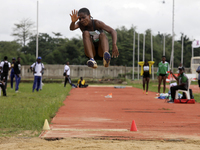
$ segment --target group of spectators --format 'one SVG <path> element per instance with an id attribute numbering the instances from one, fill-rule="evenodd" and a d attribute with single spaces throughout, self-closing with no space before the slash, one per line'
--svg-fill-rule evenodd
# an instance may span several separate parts
<path id="1" fill-rule="evenodd" d="M 21 64 L 20 62 L 21 58 L 19 57 L 17 57 L 17 61 L 15 58 L 12 58 L 12 63 L 8 62 L 8 58 L 9 57 L 5 56 L 3 61 L 0 64 L 0 77 L 1 75 L 0 82 L 0 86 L 3 92 L 3 96 L 7 96 L 6 92 L 7 86 L 8 72 L 9 74 L 10 68 L 11 70 L 11 75 L 10 73 L 11 83 L 11 89 L 13 89 L 13 79 L 14 77 L 16 82 L 15 87 L 15 92 L 18 92 L 20 80 L 21 80 L 20 74 L 21 72 Z"/>
<path id="2" fill-rule="evenodd" d="M 167 102 L 170 103 L 174 103 L 175 95 L 176 91 L 179 90 L 187 90 L 188 88 L 188 78 L 185 74 L 184 72 L 184 68 L 181 63 L 180 66 L 178 68 L 178 76 L 175 76 L 173 72 L 171 71 L 169 67 L 169 63 L 166 61 L 166 57 L 164 56 L 162 56 L 162 60 L 160 63 L 159 61 L 157 73 L 158 79 L 158 93 L 155 95 L 159 96 L 160 94 L 161 83 L 163 82 L 163 93 L 165 93 L 166 85 L 166 80 L 169 74 L 170 74 L 176 79 L 177 83 L 177 85 L 175 86 L 171 86 L 170 89 L 171 95 L 171 99 Z M 143 93 L 145 93 L 145 83 L 146 85 L 146 94 L 148 94 L 148 88 L 150 77 L 149 69 L 149 65 L 147 61 L 144 62 L 143 71 L 144 69 L 143 78 Z"/>
<path id="3" fill-rule="evenodd" d="M 16 58 L 12 58 L 12 62 L 10 63 L 7 56 L 5 56 L 3 61 L 0 64 L 0 88 L 1 88 L 3 92 L 3 96 L 7 96 L 6 90 L 7 88 L 7 84 L 9 73 L 10 70 L 10 83 L 11 89 L 13 89 L 13 85 L 14 79 L 15 77 L 15 92 L 17 93 L 19 89 L 19 86 L 21 78 L 21 62 L 20 64 L 21 58 L 19 57 L 18 56 L 16 61 Z M 39 91 L 39 89 L 42 89 L 42 75 L 44 70 L 44 66 L 42 62 L 41 64 L 41 57 L 38 57 L 35 63 L 33 63 L 30 67 L 30 68 L 33 72 L 34 76 L 33 88 L 32 91 L 33 93 L 36 88 L 36 91 Z"/>

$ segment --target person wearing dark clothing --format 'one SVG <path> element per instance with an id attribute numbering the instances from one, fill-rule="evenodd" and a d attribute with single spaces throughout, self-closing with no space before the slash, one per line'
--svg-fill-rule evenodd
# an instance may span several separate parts
<path id="1" fill-rule="evenodd" d="M 4 62 L 3 60 L 0 65 L 1 73 L 1 79 L 2 81 L 4 77 L 5 81 L 5 90 L 7 87 L 7 81 L 8 73 L 11 67 L 10 62 L 9 62 L 6 60 L 8 59 L 6 55 L 4 58 Z"/>
<path id="2" fill-rule="evenodd" d="M 14 66 L 16 59 L 14 58 L 12 58 L 11 69 L 10 77 L 11 89 L 13 89 L 13 80 L 15 76 L 14 71 Z"/>
<path id="3" fill-rule="evenodd" d="M 145 83 L 146 85 L 146 95 L 148 95 L 148 90 L 150 78 L 149 68 L 149 64 L 148 61 L 145 61 L 143 68 L 144 71 L 143 76 L 143 92 L 145 95 Z"/>
<path id="4" fill-rule="evenodd" d="M 112 39 L 112 57 L 118 57 L 119 54 L 117 44 L 117 33 L 114 29 L 107 25 L 103 22 L 99 20 L 93 19 L 91 15 L 89 10 L 86 8 L 81 8 L 79 11 L 73 10 L 71 15 L 70 13 L 71 19 L 70 30 L 75 30 L 79 28 L 82 32 L 83 42 L 85 55 L 90 59 L 87 62 L 88 67 L 95 68 L 93 69 L 97 68 L 97 64 L 95 60 L 99 60 L 103 59 L 103 61 L 104 67 L 108 67 L 110 63 L 111 59 L 111 56 L 109 52 L 109 44 L 108 39 L 104 31 L 108 32 L 111 35 Z"/>
<path id="5" fill-rule="evenodd" d="M 18 92 L 20 80 L 21 80 L 20 74 L 21 72 L 21 66 L 20 62 L 21 58 L 19 57 L 18 56 L 16 63 L 14 65 L 14 71 L 16 84 L 15 85 L 15 92 Z"/>
<path id="6" fill-rule="evenodd" d="M 179 67 L 179 71 L 180 75 L 177 77 L 173 74 L 174 73 L 170 71 L 170 72 L 177 81 L 178 85 L 177 86 L 173 86 L 170 88 L 171 94 L 172 99 L 167 102 L 169 103 L 173 103 L 175 98 L 176 91 L 179 90 L 187 90 L 188 88 L 188 78 L 184 73 L 184 67 Z"/>
<path id="7" fill-rule="evenodd" d="M 3 96 L 8 96 L 6 95 L 5 84 L 5 78 L 2 79 L 4 80 L 0 80 L 0 88 L 1 88 L 3 92 Z"/>

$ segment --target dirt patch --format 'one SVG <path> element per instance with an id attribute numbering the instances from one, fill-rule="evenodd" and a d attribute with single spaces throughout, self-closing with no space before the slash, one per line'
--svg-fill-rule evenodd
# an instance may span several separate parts
<path id="1" fill-rule="evenodd" d="M 159 149 L 166 150 L 199 150 L 200 148 L 200 141 L 194 141 L 188 140 L 184 141 L 176 140 L 167 140 L 169 141 L 163 140 L 152 141 L 132 140 L 125 141 L 123 140 L 108 140 L 84 138 L 79 139 L 77 138 L 68 138 L 60 140 L 52 141 L 48 141 L 43 139 L 37 138 L 27 138 L 23 137 L 25 138 L 0 138 L 0 149 L 3 150 L 26 150 L 30 149 L 43 150 L 73 150 L 77 149 L 92 150 L 120 150 L 124 149 L 129 150 L 137 149 L 144 150 L 161 150 Z"/>

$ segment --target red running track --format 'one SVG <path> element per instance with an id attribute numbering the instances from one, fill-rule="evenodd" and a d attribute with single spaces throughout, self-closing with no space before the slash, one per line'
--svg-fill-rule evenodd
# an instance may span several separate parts
<path id="1" fill-rule="evenodd" d="M 200 103 L 192 104 L 170 104 L 165 102 L 165 100 L 155 99 L 155 92 L 151 92 L 147 95 L 143 94 L 141 89 L 131 87 L 127 87 L 123 89 L 117 89 L 113 87 L 89 87 L 87 88 L 80 88 L 72 89 L 64 102 L 64 106 L 61 107 L 51 122 L 50 125 L 51 130 L 45 131 L 40 135 L 41 138 L 52 139 L 58 138 L 75 137 L 85 138 L 86 137 L 94 138 L 119 139 L 194 139 L 200 139 Z M 138 130 L 139 131 L 130 131 L 133 119 Z M 106 98 L 104 97 L 110 93 L 112 93 L 112 98 Z"/>

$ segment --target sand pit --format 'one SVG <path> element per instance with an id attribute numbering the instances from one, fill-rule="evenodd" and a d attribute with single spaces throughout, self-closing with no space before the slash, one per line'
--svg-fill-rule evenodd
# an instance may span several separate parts
<path id="1" fill-rule="evenodd" d="M 167 141 L 162 140 L 156 141 L 144 141 L 130 140 L 126 141 L 120 140 L 106 140 L 96 139 L 96 140 L 88 138 L 82 139 L 67 138 L 65 139 L 53 141 L 48 141 L 43 139 L 37 138 L 0 138 L 0 149 L 3 150 L 84 150 L 134 150 L 166 150 L 199 150 L 200 148 L 200 141 L 193 141 L 189 140 L 183 141 L 173 141 L 175 140 Z"/>

